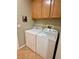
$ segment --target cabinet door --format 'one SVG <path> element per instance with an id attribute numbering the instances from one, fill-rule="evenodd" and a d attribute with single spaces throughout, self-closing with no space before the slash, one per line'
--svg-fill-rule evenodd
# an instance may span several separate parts
<path id="1" fill-rule="evenodd" d="M 36 42 L 35 35 L 34 35 L 30 33 L 26 33 L 26 43 L 27 47 L 28 47 L 34 51 L 35 53 L 36 49 Z"/>
<path id="2" fill-rule="evenodd" d="M 61 16 L 61 0 L 52 0 L 52 2 L 51 6 L 52 4 L 51 9 L 51 15 L 54 19 L 54 16 L 56 18 L 60 18 Z"/>
<path id="3" fill-rule="evenodd" d="M 32 0 L 32 18 L 41 18 L 41 0 Z"/>
<path id="4" fill-rule="evenodd" d="M 42 0 L 42 18 L 49 18 L 50 10 L 50 4 L 51 0 Z"/>
<path id="5" fill-rule="evenodd" d="M 43 38 L 38 36 L 37 39 L 37 43 L 36 52 L 45 59 L 46 59 L 47 53 L 48 41 L 47 39 Z"/>

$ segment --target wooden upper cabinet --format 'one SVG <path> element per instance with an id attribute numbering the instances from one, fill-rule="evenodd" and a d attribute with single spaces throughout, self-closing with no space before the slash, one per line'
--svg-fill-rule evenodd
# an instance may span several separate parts
<path id="1" fill-rule="evenodd" d="M 32 0 L 32 17 L 33 19 L 44 18 L 61 18 L 61 0 Z"/>
<path id="2" fill-rule="evenodd" d="M 41 3 L 42 5 L 41 0 L 32 0 L 32 18 L 36 19 L 37 18 L 41 18 L 41 7 L 42 9 L 41 5 Z"/>
<path id="3" fill-rule="evenodd" d="M 51 17 L 56 18 L 61 18 L 61 0 L 53 0 L 55 1 L 52 0 L 51 9 Z"/>
<path id="4" fill-rule="evenodd" d="M 50 10 L 50 2 L 52 1 L 48 0 L 42 0 L 42 18 L 49 18 Z"/>

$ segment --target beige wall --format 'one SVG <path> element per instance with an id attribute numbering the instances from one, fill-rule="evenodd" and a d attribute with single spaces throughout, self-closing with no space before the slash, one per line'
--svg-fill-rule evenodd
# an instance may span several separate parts
<path id="1" fill-rule="evenodd" d="M 39 18 L 38 20 L 34 20 L 35 22 L 35 24 L 51 24 L 55 26 L 55 30 L 56 28 L 59 32 L 61 29 L 61 20 L 59 19 L 42 19 L 40 20 Z"/>
<path id="2" fill-rule="evenodd" d="M 19 26 L 21 27 L 17 27 L 17 32 L 19 44 L 19 46 L 21 46 L 25 44 L 25 30 L 31 28 L 33 24 L 33 20 L 30 19 L 32 19 L 31 16 L 31 4 L 30 0 L 17 0 L 17 24 L 21 25 Z M 28 22 L 27 23 L 23 23 L 22 20 L 22 16 L 27 16 Z"/>

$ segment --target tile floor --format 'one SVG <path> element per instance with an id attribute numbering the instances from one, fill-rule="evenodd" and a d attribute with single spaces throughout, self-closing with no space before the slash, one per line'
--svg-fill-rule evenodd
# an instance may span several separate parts
<path id="1" fill-rule="evenodd" d="M 21 49 L 17 51 L 17 59 L 43 59 L 43 58 L 34 52 L 30 49 L 26 47 L 22 48 Z"/>

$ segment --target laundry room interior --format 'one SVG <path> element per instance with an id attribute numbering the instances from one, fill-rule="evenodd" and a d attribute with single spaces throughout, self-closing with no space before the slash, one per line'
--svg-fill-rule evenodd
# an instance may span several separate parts
<path id="1" fill-rule="evenodd" d="M 17 59 L 61 59 L 61 0 L 17 0 Z"/>

